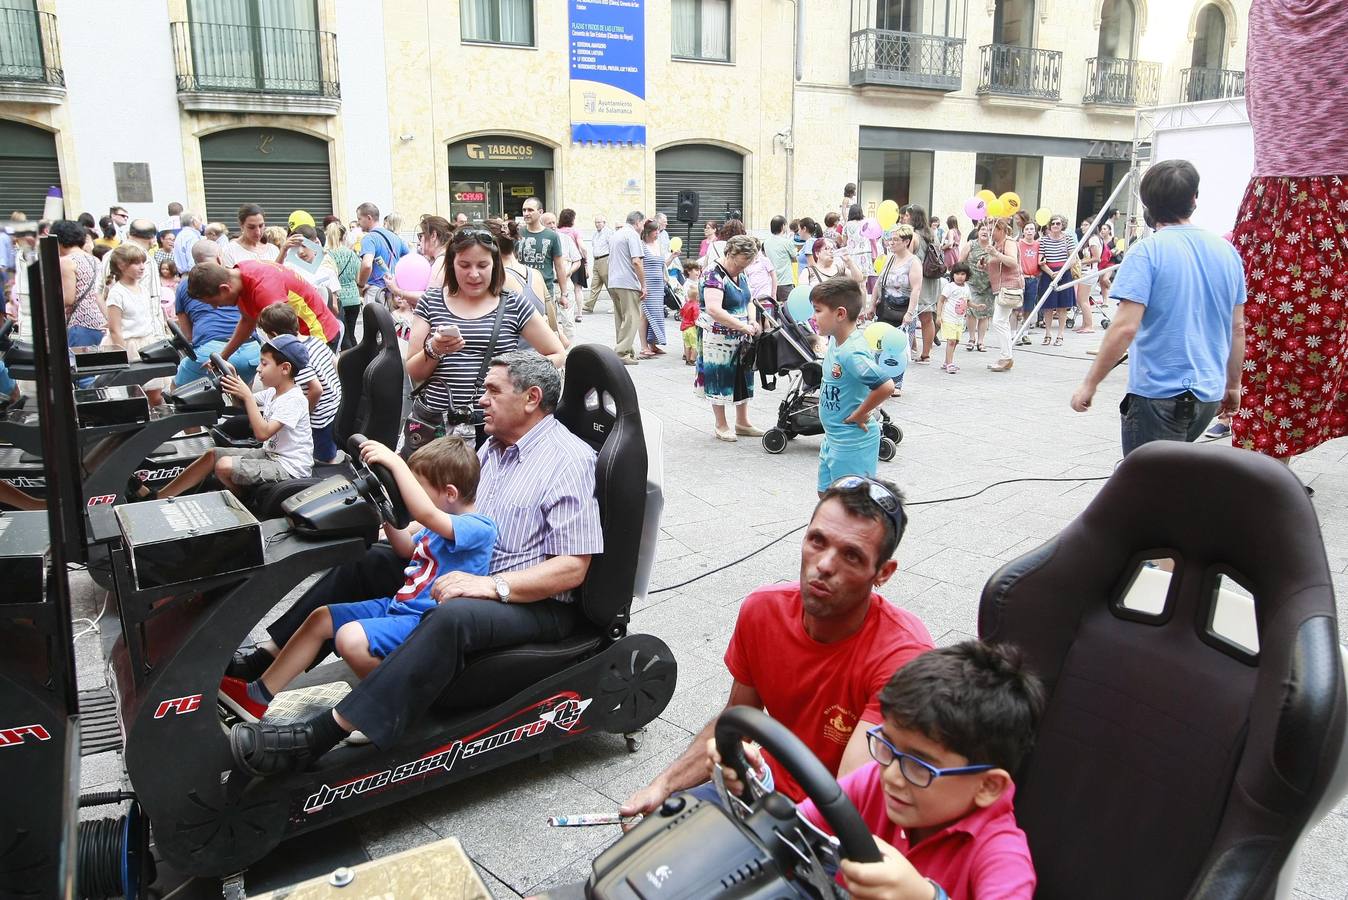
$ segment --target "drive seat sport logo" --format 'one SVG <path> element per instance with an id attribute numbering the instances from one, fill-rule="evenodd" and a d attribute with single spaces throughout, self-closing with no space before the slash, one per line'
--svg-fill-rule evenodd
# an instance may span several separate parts
<path id="1" fill-rule="evenodd" d="M 31 724 L 12 728 L 0 729 L 0 748 L 16 746 L 23 744 L 30 738 L 39 742 L 51 740 L 51 735 L 45 727 L 39 724 Z"/>
<path id="2" fill-rule="evenodd" d="M 324 784 L 304 802 L 303 813 L 316 813 L 332 803 L 442 770 L 449 773 L 460 759 L 474 757 L 536 737 L 552 726 L 567 732 L 574 730 L 593 699 L 582 699 L 572 691 L 544 700 L 482 730 L 392 769 L 370 774 L 332 786 Z M 517 724 L 507 724 L 541 708 L 534 718 Z"/>

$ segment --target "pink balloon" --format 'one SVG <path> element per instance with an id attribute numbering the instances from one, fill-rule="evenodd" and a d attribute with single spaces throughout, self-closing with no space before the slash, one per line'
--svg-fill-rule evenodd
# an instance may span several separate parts
<path id="1" fill-rule="evenodd" d="M 883 232 L 878 222 L 871 218 L 864 219 L 861 231 L 862 236 L 870 240 L 874 240 L 880 238 Z"/>
<path id="2" fill-rule="evenodd" d="M 408 292 L 417 292 L 427 290 L 431 269 L 431 263 L 419 253 L 413 252 L 402 257 L 396 264 L 394 274 L 396 283 L 399 289 Z"/>
<path id="3" fill-rule="evenodd" d="M 987 213 L 985 200 L 977 197 L 973 197 L 965 201 L 964 209 L 967 216 L 975 222 L 980 221 L 986 217 Z"/>

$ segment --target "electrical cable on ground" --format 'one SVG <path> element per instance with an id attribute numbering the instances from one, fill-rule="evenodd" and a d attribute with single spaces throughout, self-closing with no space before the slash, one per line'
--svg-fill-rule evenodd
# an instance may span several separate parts
<path id="1" fill-rule="evenodd" d="M 905 509 L 920 506 L 944 503 L 974 498 L 995 487 L 1010 484 L 1032 482 L 1038 483 L 1051 482 L 1067 482 L 1082 483 L 1108 480 L 1109 475 L 1079 477 L 1028 477 L 1009 479 L 992 483 L 970 494 L 949 497 L 907 502 L 904 505 Z M 738 565 L 761 553 L 807 526 L 807 522 L 793 528 L 743 556 L 678 583 L 650 590 L 646 593 L 651 595 L 674 590 Z"/>

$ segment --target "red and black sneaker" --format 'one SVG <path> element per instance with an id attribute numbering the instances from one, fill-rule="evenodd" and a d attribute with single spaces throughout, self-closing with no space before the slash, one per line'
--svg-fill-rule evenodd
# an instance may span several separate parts
<path id="1" fill-rule="evenodd" d="M 247 683 L 241 679 L 230 677 L 226 677 L 222 679 L 218 693 L 218 699 L 223 705 L 240 717 L 243 721 L 253 723 L 259 722 L 265 714 L 268 705 L 257 702 L 248 696 Z"/>

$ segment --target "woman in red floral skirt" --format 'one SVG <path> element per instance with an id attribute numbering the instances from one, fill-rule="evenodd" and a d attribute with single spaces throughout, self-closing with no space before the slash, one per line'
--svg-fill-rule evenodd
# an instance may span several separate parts
<path id="1" fill-rule="evenodd" d="M 1232 423 L 1235 444 L 1286 461 L 1348 431 L 1348 183 L 1348 131 L 1342 115 L 1342 99 L 1348 95 L 1348 73 L 1333 37 L 1343 8 L 1339 0 L 1254 0 L 1251 6 L 1247 58 L 1247 105 L 1254 134 L 1255 170 L 1242 203 L 1233 237 L 1245 267 L 1248 296 L 1246 307 L 1247 339 L 1241 408 Z"/>

